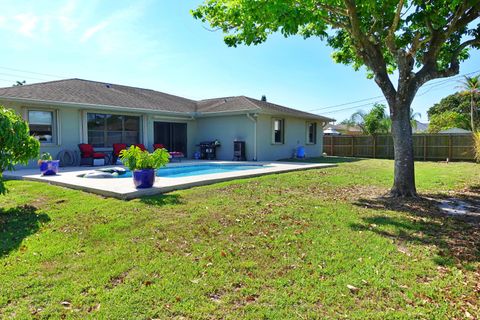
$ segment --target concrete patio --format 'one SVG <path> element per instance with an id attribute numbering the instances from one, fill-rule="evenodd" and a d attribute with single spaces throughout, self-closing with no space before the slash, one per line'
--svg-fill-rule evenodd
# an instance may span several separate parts
<path id="1" fill-rule="evenodd" d="M 4 172 L 4 178 L 14 180 L 25 180 L 42 182 L 46 182 L 50 184 L 89 192 L 105 196 L 128 200 L 140 197 L 164 193 L 176 190 L 211 184 L 242 178 L 254 177 L 269 174 L 274 174 L 302 170 L 314 169 L 332 167 L 337 166 L 333 164 L 305 163 L 283 162 L 245 162 L 215 161 L 192 161 L 177 163 L 171 163 L 167 165 L 169 167 L 191 165 L 212 164 L 230 164 L 255 165 L 263 165 L 268 166 L 256 169 L 209 174 L 177 178 L 169 178 L 157 177 L 154 186 L 149 189 L 136 189 L 131 178 L 97 179 L 91 179 L 80 177 L 84 174 L 100 167 L 68 167 L 60 168 L 60 173 L 55 176 L 41 176 L 38 169 L 25 169 L 12 172 Z M 112 166 L 105 166 L 103 168 L 114 167 Z"/>

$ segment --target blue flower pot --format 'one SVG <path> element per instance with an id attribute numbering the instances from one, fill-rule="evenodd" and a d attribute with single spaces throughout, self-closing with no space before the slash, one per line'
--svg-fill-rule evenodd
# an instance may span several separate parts
<path id="1" fill-rule="evenodd" d="M 155 179 L 155 169 L 142 169 L 140 170 L 134 170 L 133 173 L 133 178 L 135 187 L 139 189 L 146 188 L 150 188 L 153 186 Z"/>
<path id="2" fill-rule="evenodd" d="M 60 161 L 58 160 L 53 160 L 49 161 L 41 161 L 39 165 L 40 170 L 43 176 L 46 176 L 55 175 L 58 173 L 59 169 L 59 165 Z"/>

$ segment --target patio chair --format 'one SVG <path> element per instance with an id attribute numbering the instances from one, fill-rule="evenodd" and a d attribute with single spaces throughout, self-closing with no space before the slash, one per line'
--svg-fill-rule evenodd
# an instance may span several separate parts
<path id="1" fill-rule="evenodd" d="M 121 151 L 127 149 L 127 145 L 122 143 L 115 143 L 113 144 L 112 159 L 112 164 L 115 165 L 119 157 Z"/>
<path id="2" fill-rule="evenodd" d="M 141 151 L 145 151 L 147 150 L 145 146 L 143 146 L 145 145 L 140 143 L 138 144 L 134 144 L 134 146 L 138 147 Z"/>
<path id="3" fill-rule="evenodd" d="M 153 144 L 153 147 L 154 151 L 158 149 L 160 149 L 165 148 L 163 144 Z"/>
<path id="4" fill-rule="evenodd" d="M 80 150 L 80 165 L 88 165 L 93 166 L 94 164 L 94 160 L 97 159 L 104 159 L 104 162 L 107 156 L 105 153 L 101 153 L 95 152 L 93 146 L 90 144 L 79 144 L 78 146 Z"/>
<path id="5" fill-rule="evenodd" d="M 180 162 L 182 158 L 184 158 L 185 157 L 183 153 L 178 151 L 171 151 L 173 152 L 169 152 L 171 161 L 175 161 L 176 160 Z M 153 146 L 154 150 L 161 148 L 164 148 L 164 145 L 162 144 L 154 144 Z"/>

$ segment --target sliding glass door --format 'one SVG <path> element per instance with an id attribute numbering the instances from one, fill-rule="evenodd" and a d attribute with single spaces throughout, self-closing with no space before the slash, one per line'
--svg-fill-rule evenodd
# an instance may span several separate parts
<path id="1" fill-rule="evenodd" d="M 187 156 L 187 123 L 160 122 L 154 122 L 154 144 L 163 144 L 165 148 L 169 151 L 176 151 L 184 153 L 185 156 Z"/>

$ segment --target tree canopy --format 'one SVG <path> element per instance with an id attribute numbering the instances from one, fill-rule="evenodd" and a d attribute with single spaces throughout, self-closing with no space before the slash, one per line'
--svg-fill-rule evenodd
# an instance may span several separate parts
<path id="1" fill-rule="evenodd" d="M 13 111 L 0 106 L 0 194 L 4 194 L 6 191 L 2 177 L 2 172 L 6 170 L 13 170 L 16 164 L 27 164 L 29 160 L 38 156 L 40 145 L 38 140 L 31 136 L 30 136 L 28 124 L 18 115 Z"/>
<path id="2" fill-rule="evenodd" d="M 328 0 L 206 0 L 198 8 L 192 11 L 193 16 L 225 34 L 224 41 L 230 46 L 259 44 L 267 40 L 269 35 L 279 32 L 286 37 L 299 35 L 305 38 L 316 37 L 326 41 L 328 45 L 334 49 L 333 57 L 336 62 L 351 65 L 357 70 L 364 66 L 380 88 L 389 105 L 395 154 L 394 185 L 390 193 L 396 197 L 409 197 L 416 196 L 412 130 L 410 122 L 411 114 L 410 110 L 411 104 L 419 88 L 425 83 L 433 79 L 452 76 L 459 73 L 460 62 L 469 57 L 469 48 L 480 48 L 480 0 L 474 0 Z M 398 75 L 397 85 L 393 83 L 391 75 L 396 70 Z"/>
<path id="3" fill-rule="evenodd" d="M 333 57 L 336 62 L 353 65 L 356 70 L 365 65 L 389 99 L 396 91 L 387 75 L 398 69 L 401 78 L 406 78 L 417 88 L 431 79 L 458 74 L 460 62 L 468 57 L 468 48 L 480 46 L 480 23 L 472 25 L 473 21 L 478 18 L 480 11 L 480 1 L 470 0 L 438 0 L 434 1 L 412 0 L 366 0 L 362 1 L 348 0 L 343 1 L 335 0 L 314 1 L 310 0 L 207 0 L 193 12 L 193 16 L 226 33 L 224 40 L 228 46 L 259 44 L 267 40 L 270 34 L 279 32 L 285 36 L 300 35 L 306 38 L 315 36 L 325 40 L 335 50 Z M 416 67 L 418 72 L 412 73 Z"/>
<path id="4" fill-rule="evenodd" d="M 462 114 L 468 115 L 470 112 L 470 97 L 458 92 L 447 96 L 443 98 L 432 106 L 427 110 L 428 117 L 430 118 L 435 115 L 440 114 L 447 111 L 453 111 Z"/>
<path id="5" fill-rule="evenodd" d="M 453 111 L 444 111 L 444 112 L 431 116 L 430 121 L 428 128 L 428 132 L 433 133 L 437 133 L 440 131 L 449 129 L 453 128 L 470 129 L 469 124 L 469 118 L 467 115 L 463 114 Z"/>

